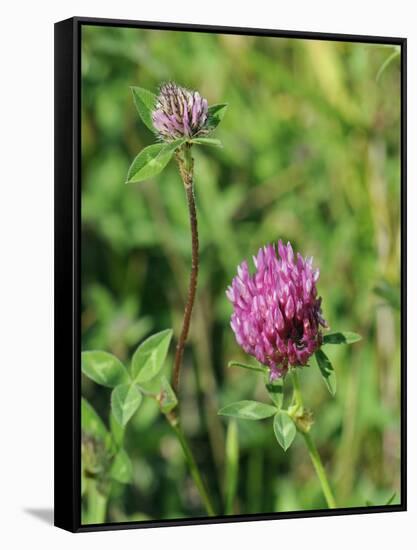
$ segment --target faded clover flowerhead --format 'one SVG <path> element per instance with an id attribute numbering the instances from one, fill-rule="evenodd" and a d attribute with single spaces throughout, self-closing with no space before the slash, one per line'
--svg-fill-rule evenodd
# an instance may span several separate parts
<path id="1" fill-rule="evenodd" d="M 328 327 L 321 314 L 321 298 L 317 296 L 316 283 L 319 277 L 319 270 L 313 268 L 312 258 L 303 258 L 299 253 L 295 259 L 290 242 L 285 246 L 280 239 L 278 243 L 278 255 L 275 245 L 270 244 L 260 249 L 256 257 L 252 257 L 257 271 L 252 276 L 249 272 L 248 263 L 244 260 L 238 268 L 238 274 L 225 294 L 233 305 L 234 311 L 231 317 L 231 325 L 238 343 L 245 351 L 270 369 L 270 380 L 285 376 L 289 366 L 305 366 L 312 354 L 321 346 L 322 340 L 321 327 Z"/>
<path id="2" fill-rule="evenodd" d="M 152 112 L 152 122 L 160 137 L 164 141 L 171 141 L 182 138 L 191 138 L 200 137 L 206 135 L 211 130 L 208 126 L 208 103 L 206 99 L 201 97 L 197 91 L 191 91 L 172 82 L 161 85 L 157 99 L 155 108 Z"/>

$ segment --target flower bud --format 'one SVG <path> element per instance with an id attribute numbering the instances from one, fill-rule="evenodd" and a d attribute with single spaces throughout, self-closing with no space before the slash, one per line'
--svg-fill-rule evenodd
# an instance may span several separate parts
<path id="1" fill-rule="evenodd" d="M 206 99 L 202 98 L 197 91 L 191 91 L 172 82 L 161 85 L 155 108 L 152 114 L 152 119 L 154 127 L 163 141 L 171 141 L 182 138 L 193 138 L 206 135 L 209 131 L 207 126 L 208 114 L 208 104 Z"/>

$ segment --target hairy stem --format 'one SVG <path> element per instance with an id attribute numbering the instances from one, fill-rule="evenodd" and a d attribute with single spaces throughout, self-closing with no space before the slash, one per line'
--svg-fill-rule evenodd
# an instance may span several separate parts
<path id="1" fill-rule="evenodd" d="M 194 165 L 190 150 L 190 146 L 186 144 L 182 152 L 177 154 L 177 160 L 180 172 L 184 185 L 186 193 L 190 224 L 192 251 L 192 258 L 187 300 L 185 308 L 181 333 L 177 344 L 173 372 L 173 379 L 172 383 L 174 391 L 178 393 L 181 366 L 185 346 L 189 332 L 191 316 L 196 294 L 199 264 L 199 247 L 197 218 L 194 191 L 193 179 Z"/>
<path id="2" fill-rule="evenodd" d="M 185 307 L 182 327 L 176 348 L 173 372 L 172 385 L 175 393 L 178 394 L 181 367 L 185 345 L 188 337 L 192 312 L 196 294 L 199 264 L 199 246 L 198 231 L 193 179 L 194 173 L 194 163 L 191 153 L 191 145 L 186 144 L 176 154 L 176 158 L 186 194 L 190 224 L 192 252 L 192 258 L 187 299 Z M 209 516 L 215 516 L 214 508 L 204 483 L 190 446 L 180 425 L 179 418 L 173 410 L 166 417 L 174 432 L 181 446 L 191 474 L 205 508 Z"/>
<path id="3" fill-rule="evenodd" d="M 177 416 L 171 412 L 166 417 L 174 432 L 182 448 L 187 463 L 195 484 L 199 492 L 200 496 L 208 515 L 211 516 L 216 516 L 212 502 L 205 485 L 199 469 L 185 435 L 179 423 Z"/>
<path id="4" fill-rule="evenodd" d="M 333 509 L 336 508 L 336 504 L 327 476 L 325 469 L 315 444 L 309 432 L 309 426 L 306 430 L 305 423 L 303 422 L 304 410 L 301 389 L 296 368 L 292 369 L 292 375 L 294 394 L 293 392 L 294 411 L 292 415 L 298 431 L 303 437 L 316 473 L 321 486 L 322 491 L 327 503 L 328 507 Z"/>
<path id="5" fill-rule="evenodd" d="M 219 479 L 223 480 L 224 436 L 223 426 L 217 413 L 218 408 L 217 403 L 216 381 L 213 370 L 210 343 L 209 322 L 206 316 L 210 316 L 210 311 L 204 306 L 203 297 L 196 295 L 196 304 L 201 304 L 194 311 L 193 321 L 195 328 L 195 336 L 199 336 L 195 339 L 196 362 L 196 379 L 199 390 L 203 395 L 203 401 L 205 414 L 202 420 L 206 422 L 214 461 L 219 474 Z M 148 195 L 152 213 L 156 220 L 162 237 L 163 249 L 175 278 L 177 287 L 182 301 L 186 301 L 186 291 L 182 287 L 184 279 L 188 271 L 181 258 L 175 254 L 175 240 L 165 210 L 162 205 L 156 189 L 151 186 L 145 190 Z M 220 488 L 223 481 L 219 481 Z"/>

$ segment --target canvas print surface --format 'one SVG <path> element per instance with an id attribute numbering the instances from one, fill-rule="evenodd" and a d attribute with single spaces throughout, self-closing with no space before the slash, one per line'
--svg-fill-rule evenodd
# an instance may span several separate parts
<path id="1" fill-rule="evenodd" d="M 401 503 L 401 398 L 400 291 L 401 233 L 400 194 L 401 54 L 399 46 L 337 41 L 143 29 L 93 25 L 81 26 L 81 368 L 81 501 L 83 525 L 277 513 L 390 505 Z"/>

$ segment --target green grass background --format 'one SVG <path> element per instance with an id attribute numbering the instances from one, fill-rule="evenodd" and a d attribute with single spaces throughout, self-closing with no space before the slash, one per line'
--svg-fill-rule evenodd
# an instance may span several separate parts
<path id="1" fill-rule="evenodd" d="M 368 500 L 381 505 L 396 491 L 395 502 L 399 502 L 400 446 L 400 314 L 399 310 L 400 260 L 400 57 L 393 46 L 352 43 L 84 26 L 82 32 L 82 349 L 105 349 L 126 362 L 139 342 L 152 333 L 172 326 L 177 336 L 180 329 L 190 261 L 190 241 L 185 196 L 174 162 L 154 180 L 128 186 L 123 183 L 130 163 L 139 150 L 155 140 L 136 114 L 129 88 L 132 84 L 155 91 L 161 82 L 171 80 L 198 91 L 212 103 L 229 103 L 228 113 L 214 135 L 223 141 L 224 149 L 195 148 L 196 186 L 201 248 L 201 266 L 197 301 L 182 374 L 181 417 L 208 485 L 221 510 L 225 483 L 224 445 L 227 422 L 215 414 L 221 406 L 240 399 L 268 400 L 261 381 L 251 372 L 227 369 L 228 360 L 245 360 L 229 326 L 231 308 L 224 293 L 242 259 L 251 257 L 264 243 L 289 240 L 304 255 L 312 255 L 320 269 L 319 292 L 323 298 L 323 313 L 332 329 L 358 331 L 364 339 L 353 346 L 333 346 L 328 352 L 337 373 L 338 389 L 335 399 L 328 394 L 315 364 L 300 373 L 306 405 L 315 412 L 313 434 L 327 468 L 339 506 L 363 506 Z M 189 517 L 205 515 L 177 442 L 152 401 L 146 398 L 127 428 L 126 446 L 134 466 L 134 482 L 128 486 L 113 484 L 106 521 Z M 232 512 L 240 514 L 322 508 L 325 504 L 307 454 L 299 437 L 286 454 L 275 441 L 270 420 L 238 423 L 240 453 L 238 488 Z M 110 391 L 82 378 L 82 392 L 107 423 Z M 167 366 L 168 372 L 173 360 L 173 344 Z M 392 61 L 380 72 L 389 56 Z"/>

